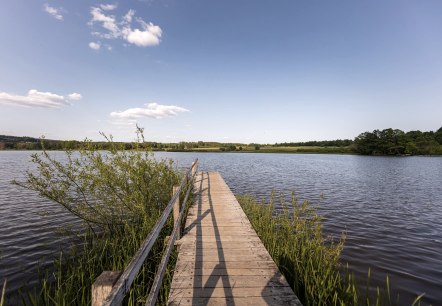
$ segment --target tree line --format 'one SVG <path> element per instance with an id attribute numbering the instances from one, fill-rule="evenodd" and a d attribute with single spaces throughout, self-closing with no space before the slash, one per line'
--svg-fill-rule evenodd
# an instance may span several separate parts
<path id="1" fill-rule="evenodd" d="M 336 140 L 312 141 L 304 142 L 291 142 L 277 143 L 273 146 L 280 147 L 298 147 L 305 146 L 309 147 L 313 146 L 324 147 L 345 147 L 349 146 L 353 144 L 352 140 L 348 139 L 340 140 L 342 139 L 338 139 Z"/>
<path id="2" fill-rule="evenodd" d="M 124 150 L 131 150 L 136 146 L 145 148 L 149 148 L 156 151 L 191 151 L 197 148 L 220 148 L 220 151 L 239 151 L 252 148 L 256 151 L 266 147 L 274 147 L 275 149 L 285 147 L 312 147 L 311 150 L 305 148 L 309 153 L 313 153 L 320 148 L 325 148 L 329 149 L 330 153 L 353 153 L 365 155 L 442 155 L 442 127 L 435 131 L 431 131 L 423 132 L 418 130 L 406 132 L 396 129 L 391 128 L 362 133 L 353 140 L 349 139 L 326 140 L 322 141 L 294 142 L 275 143 L 271 145 L 231 143 L 209 142 L 200 141 L 196 142 L 163 143 L 157 142 L 145 142 L 141 144 L 136 144 L 133 142 L 122 142 L 116 143 Z M 74 140 L 68 141 L 43 139 L 39 139 L 30 137 L 21 137 L 0 135 L 0 150 L 41 150 L 43 147 L 48 150 L 62 150 L 69 149 L 73 150 L 81 148 L 83 142 Z M 108 150 L 110 145 L 109 142 L 91 142 L 94 148 L 100 150 Z M 296 152 L 302 152 L 301 148 Z"/>
<path id="3" fill-rule="evenodd" d="M 418 130 L 414 131 L 405 132 L 401 130 L 388 128 L 383 130 L 375 130 L 372 132 L 365 132 L 356 137 L 354 141 L 354 148 L 355 152 L 365 155 L 442 155 L 442 127 L 435 131 L 422 132 Z"/>

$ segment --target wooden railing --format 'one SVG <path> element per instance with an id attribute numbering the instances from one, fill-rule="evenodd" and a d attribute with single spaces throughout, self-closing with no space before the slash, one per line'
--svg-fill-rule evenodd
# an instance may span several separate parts
<path id="1" fill-rule="evenodd" d="M 138 273 L 159 235 L 171 212 L 173 209 L 174 223 L 174 227 L 169 239 L 159 267 L 149 293 L 148 299 L 146 305 L 155 305 L 158 294 L 175 241 L 180 238 L 181 221 L 182 221 L 186 203 L 193 185 L 198 166 L 197 158 L 186 172 L 179 186 L 174 187 L 172 197 L 159 220 L 157 222 L 149 235 L 144 241 L 139 249 L 126 268 L 122 273 L 119 271 L 105 271 L 97 278 L 92 286 L 92 306 L 111 305 L 120 305 L 131 286 L 134 279 Z M 187 185 L 187 191 L 182 204 L 180 208 L 180 195 Z"/>

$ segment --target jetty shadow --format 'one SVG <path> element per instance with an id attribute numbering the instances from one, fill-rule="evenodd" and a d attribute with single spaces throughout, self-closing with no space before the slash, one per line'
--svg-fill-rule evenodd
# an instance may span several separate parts
<path id="1" fill-rule="evenodd" d="M 296 295 L 291 288 L 287 280 L 278 269 L 269 280 L 266 285 L 261 292 L 261 296 L 267 305 L 276 305 L 299 306 L 303 306 Z"/>
<path id="2" fill-rule="evenodd" d="M 214 291 L 219 280 L 221 279 L 223 286 L 225 300 L 225 304 L 231 306 L 235 306 L 231 285 L 227 273 L 222 272 L 227 272 L 225 262 L 225 257 L 220 234 L 214 210 L 213 202 L 211 194 L 211 187 L 210 176 L 208 172 L 201 172 L 201 180 L 199 189 L 198 210 L 197 220 L 188 226 L 192 228 L 196 227 L 196 248 L 194 272 L 194 282 L 193 286 L 194 290 L 192 305 L 208 305 L 210 299 Z M 204 218 L 209 218 L 209 214 L 212 221 L 214 233 L 215 234 L 214 239 L 216 241 L 218 261 L 211 273 L 203 284 L 204 277 L 205 277 L 203 272 L 204 266 L 203 264 L 205 259 L 203 250 L 202 222 Z M 207 193 L 210 208 L 203 213 L 202 210 L 202 197 L 205 190 Z M 203 189 L 203 184 L 205 180 L 207 184 L 207 188 Z M 200 295 L 194 293 L 196 291 L 200 292 Z"/>

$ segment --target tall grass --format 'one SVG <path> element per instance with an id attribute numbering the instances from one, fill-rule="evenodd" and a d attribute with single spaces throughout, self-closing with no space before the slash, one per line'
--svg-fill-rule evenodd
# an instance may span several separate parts
<path id="1" fill-rule="evenodd" d="M 0 299 L 0 306 L 3 306 L 5 302 L 5 292 L 6 288 L 7 280 L 5 279 L 3 284 L 2 291 Z"/>
<path id="2" fill-rule="evenodd" d="M 84 241 L 72 251 L 66 254 L 60 253 L 60 257 L 54 261 L 53 267 L 42 275 L 40 287 L 22 294 L 23 303 L 31 305 L 91 305 L 91 287 L 96 278 L 104 271 L 122 271 L 128 264 L 138 249 L 141 243 L 150 232 L 151 222 L 147 221 L 143 226 L 125 229 L 124 234 L 92 239 L 90 235 L 86 235 Z M 165 236 L 171 232 L 173 219 L 168 222 L 150 253 L 134 282 L 127 295 L 124 304 L 129 305 L 138 305 L 147 299 L 149 289 L 151 285 L 163 251 Z M 163 287 L 158 298 L 160 306 L 166 304 L 168 293 L 168 289 L 173 273 L 173 268 L 176 258 L 176 253 L 172 254 L 168 271 L 165 278 Z"/>
<path id="3" fill-rule="evenodd" d="M 171 161 L 166 160 L 158 161 L 154 159 L 150 150 L 145 148 L 141 128 L 137 132 L 139 143 L 132 151 L 126 151 L 108 136 L 110 150 L 105 152 L 96 150 L 91 142 L 86 140 L 78 152 L 66 151 L 65 162 L 55 159 L 46 151 L 33 155 L 33 162 L 37 165 L 38 171 L 29 173 L 26 182 L 15 182 L 26 188 L 37 191 L 43 196 L 57 203 L 83 221 L 84 229 L 78 232 L 70 232 L 75 243 L 71 249 L 59 255 L 50 269 L 42 273 L 39 287 L 21 294 L 23 304 L 38 305 L 91 305 L 91 287 L 96 278 L 104 271 L 123 271 L 150 232 L 171 197 L 172 187 L 179 182 L 180 173 L 175 170 Z M 166 235 L 170 235 L 174 220 L 170 217 L 125 298 L 124 304 L 129 305 L 144 304 L 162 254 Z M 158 300 L 158 304 L 166 304 L 173 268 L 168 268 Z M 170 267 L 174 265 L 176 254 L 171 254 Z"/>
<path id="4" fill-rule="evenodd" d="M 340 256 L 346 239 L 344 234 L 337 240 L 325 236 L 322 229 L 321 218 L 317 213 L 313 205 L 306 201 L 299 203 L 293 193 L 291 203 L 286 203 L 283 197 L 279 197 L 278 210 L 275 210 L 275 198 L 273 194 L 269 203 L 259 202 L 251 196 L 237 196 L 238 200 L 258 235 L 279 268 L 302 303 L 307 306 L 314 305 L 389 305 L 395 304 L 390 295 L 390 284 L 387 276 L 385 288 L 381 289 L 378 287 L 375 294 L 370 294 L 370 269 L 367 278 L 367 289 L 362 293 L 354 277 L 347 267 L 340 264 Z M 422 296 L 418 296 L 412 305 L 419 304 Z"/>

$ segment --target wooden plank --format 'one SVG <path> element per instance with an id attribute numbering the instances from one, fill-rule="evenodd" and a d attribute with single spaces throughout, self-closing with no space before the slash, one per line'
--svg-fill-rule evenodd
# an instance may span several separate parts
<path id="1" fill-rule="evenodd" d="M 228 275 L 237 276 L 258 276 L 273 275 L 279 271 L 276 267 L 266 268 L 246 267 L 248 268 L 219 268 L 215 267 L 214 269 L 207 269 L 192 268 L 176 269 L 174 273 L 178 276 L 192 276 L 190 275 L 199 276 L 203 275 L 216 276 L 230 276 Z"/>
<path id="2" fill-rule="evenodd" d="M 169 301 L 169 305 L 173 306 L 177 305 L 186 306 L 213 306 L 224 305 L 247 306 L 297 306 L 301 305 L 299 301 L 295 300 L 290 296 L 273 296 L 269 297 L 246 297 L 224 298 L 212 298 L 214 297 L 206 298 L 177 298 Z"/>
<path id="3" fill-rule="evenodd" d="M 280 296 L 289 296 L 294 294 L 290 287 L 281 287 L 283 286 L 273 287 L 268 286 L 260 287 L 242 287 L 240 288 L 236 286 L 227 290 L 223 287 L 205 288 L 188 288 L 176 289 L 173 294 L 169 297 L 173 300 L 175 296 L 185 298 L 193 297 L 198 298 L 218 298 L 243 297 L 257 297 Z"/>
<path id="4" fill-rule="evenodd" d="M 254 235 L 240 237 L 232 235 L 229 236 L 225 235 L 221 237 L 213 236 L 206 236 L 198 235 L 192 234 L 194 235 L 185 235 L 187 236 L 179 241 L 183 241 L 183 244 L 187 242 L 189 238 L 194 240 L 198 239 L 202 239 L 203 236 L 204 238 L 204 242 L 200 241 L 195 241 L 194 244 L 203 244 L 209 242 L 219 242 L 223 243 L 232 242 L 258 242 L 260 241 L 258 237 L 252 236 Z"/>
<path id="5" fill-rule="evenodd" d="M 181 250 L 180 248 L 180 252 L 185 256 L 193 256 L 193 255 L 197 256 L 214 257 L 218 258 L 224 256 L 247 256 L 251 254 L 251 252 L 242 248 L 225 249 L 224 247 L 220 248 L 214 249 L 209 249 L 203 248 L 195 250 L 195 249 L 187 249 Z M 253 247 L 255 248 L 248 248 L 253 251 L 252 255 L 263 256 L 269 256 L 267 251 L 259 248 Z"/>
<path id="6" fill-rule="evenodd" d="M 228 255 L 223 258 L 219 259 L 218 257 L 212 256 L 214 257 L 209 257 L 190 255 L 182 255 L 182 259 L 183 261 L 204 262 L 208 261 L 211 262 L 218 262 L 222 263 L 232 261 L 267 261 L 273 259 L 269 256 L 262 256 L 249 254 L 247 255 Z"/>
<path id="7" fill-rule="evenodd" d="M 275 267 L 275 263 L 272 261 L 234 261 L 221 263 L 217 261 L 213 262 L 203 261 L 205 262 L 198 263 L 198 268 L 203 269 L 213 269 L 217 267 L 220 268 L 228 268 L 226 267 L 233 268 L 271 268 Z M 179 270 L 188 267 L 195 269 L 195 262 L 178 261 L 175 267 L 175 270 Z"/>
<path id="8" fill-rule="evenodd" d="M 281 286 L 285 287 L 289 286 L 287 282 L 283 276 L 279 273 L 272 276 L 262 275 L 254 277 L 238 275 L 236 276 L 227 276 L 228 283 L 235 287 L 241 288 L 254 287 L 264 287 L 268 286 L 273 287 Z M 200 283 L 204 284 L 204 288 L 224 287 L 224 282 L 219 278 L 214 278 L 209 275 L 200 275 L 198 276 L 174 276 L 174 281 L 172 284 L 172 288 L 193 288 L 195 283 Z"/>
<path id="9" fill-rule="evenodd" d="M 219 244 L 215 241 L 205 241 L 204 244 L 200 243 L 192 242 L 181 243 L 180 246 L 180 251 L 193 250 L 196 252 L 196 249 L 217 249 L 219 248 Z M 256 243 L 246 240 L 242 242 L 235 241 L 223 242 L 222 245 L 222 249 L 237 249 L 246 247 L 251 248 L 255 247 Z"/>

